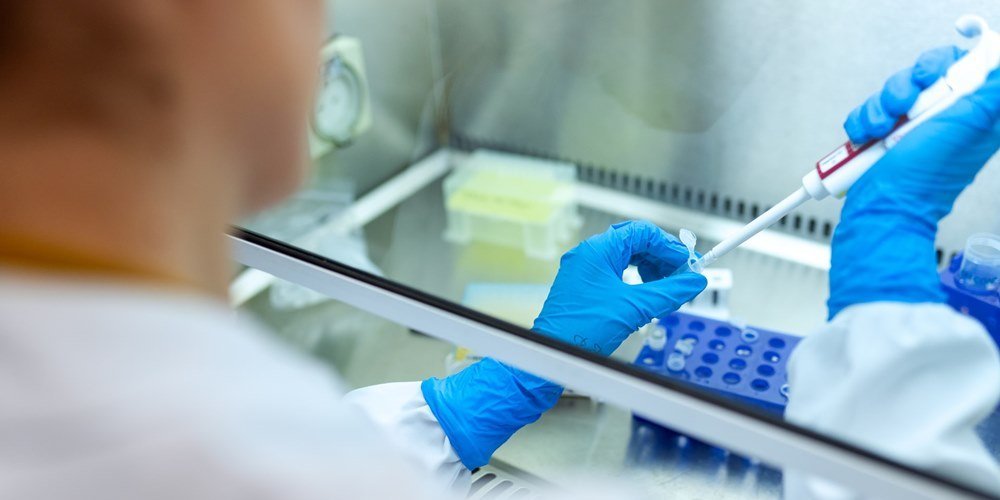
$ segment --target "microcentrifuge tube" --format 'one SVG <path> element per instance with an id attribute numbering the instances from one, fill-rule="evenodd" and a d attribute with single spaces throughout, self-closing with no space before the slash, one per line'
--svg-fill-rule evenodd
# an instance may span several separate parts
<path id="1" fill-rule="evenodd" d="M 654 322 L 649 325 L 648 335 L 646 339 L 646 345 L 655 351 L 661 351 L 665 348 L 667 340 L 666 330 L 663 326 L 659 325 L 658 320 L 654 319 Z"/>
<path id="2" fill-rule="evenodd" d="M 697 236 L 690 229 L 681 229 L 679 232 L 679 238 L 687 249 L 689 254 L 687 263 L 687 267 L 691 270 L 698 273 L 702 272 L 702 266 L 695 251 L 695 247 L 697 242 Z"/>
<path id="3" fill-rule="evenodd" d="M 674 349 L 675 353 L 678 353 L 685 357 L 690 356 L 693 352 L 696 343 L 695 339 L 679 339 L 675 344 Z"/>
<path id="4" fill-rule="evenodd" d="M 677 352 L 673 352 L 668 356 L 667 361 L 667 368 L 672 371 L 678 372 L 683 370 L 685 366 L 686 362 L 685 356 Z"/>

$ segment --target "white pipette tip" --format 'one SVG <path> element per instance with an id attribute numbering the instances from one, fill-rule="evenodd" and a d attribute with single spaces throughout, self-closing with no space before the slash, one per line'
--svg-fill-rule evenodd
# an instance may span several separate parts
<path id="1" fill-rule="evenodd" d="M 806 188 L 799 188 L 794 192 L 776 205 L 721 242 L 713 248 L 700 259 L 696 263 L 702 270 L 761 231 L 769 227 L 803 203 L 812 198 Z"/>
<path id="2" fill-rule="evenodd" d="M 715 262 L 717 259 L 714 249 L 706 253 L 693 264 L 691 265 L 692 269 L 700 273 L 707 267 Z"/>
<path id="3" fill-rule="evenodd" d="M 701 259 L 698 258 L 695 249 L 697 241 L 697 236 L 691 230 L 682 228 L 679 232 L 679 238 L 686 247 L 688 251 L 688 255 L 687 266 L 693 271 L 697 273 L 701 273 L 703 269 L 701 263 Z"/>

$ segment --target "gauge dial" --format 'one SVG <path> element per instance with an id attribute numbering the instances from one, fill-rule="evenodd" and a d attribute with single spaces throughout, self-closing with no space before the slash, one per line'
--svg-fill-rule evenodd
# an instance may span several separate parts
<path id="1" fill-rule="evenodd" d="M 314 131 L 320 138 L 330 141 L 339 146 L 349 143 L 355 134 L 361 117 L 365 91 L 358 73 L 340 57 L 335 57 L 325 63 L 322 69 L 320 88 L 318 92 L 313 122 Z"/>

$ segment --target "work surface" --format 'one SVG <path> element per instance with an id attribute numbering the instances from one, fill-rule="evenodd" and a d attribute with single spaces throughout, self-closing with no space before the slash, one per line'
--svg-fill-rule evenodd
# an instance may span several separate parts
<path id="1" fill-rule="evenodd" d="M 674 451 L 647 457 L 628 452 L 634 428 L 630 411 L 582 398 L 567 398 L 535 424 L 523 430 L 497 452 L 496 458 L 549 481 L 569 483 L 582 474 L 619 478 L 664 498 L 771 498 L 780 495 L 780 474 L 761 465 L 723 456 L 706 448 L 680 442 Z M 558 263 L 528 259 L 519 250 L 474 243 L 468 246 L 454 245 L 443 240 L 445 222 L 440 183 L 432 184 L 365 228 L 364 237 L 371 259 L 391 279 L 460 304 L 470 284 L 495 283 L 547 286 L 557 273 Z M 283 312 L 272 308 L 266 292 L 247 305 L 282 336 L 331 364 L 355 387 L 444 375 L 445 358 L 454 347 L 341 304 L 326 302 L 304 309 Z M 825 273 L 749 252 L 735 251 L 717 265 L 733 270 L 735 285 L 729 301 L 733 314 L 750 324 L 803 335 L 824 320 Z M 580 238 L 603 231 L 618 219 L 596 211 L 584 211 Z M 632 338 L 614 356 L 627 361 L 633 360 L 642 342 Z"/>

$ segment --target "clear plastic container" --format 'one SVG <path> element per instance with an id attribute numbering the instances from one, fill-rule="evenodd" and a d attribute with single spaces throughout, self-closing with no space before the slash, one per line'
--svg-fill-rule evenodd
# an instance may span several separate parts
<path id="1" fill-rule="evenodd" d="M 996 294 L 1000 285 L 1000 236 L 985 233 L 971 235 L 967 241 L 961 265 L 955 276 L 957 285 L 971 293 L 980 294 Z"/>
<path id="2" fill-rule="evenodd" d="M 444 181 L 444 191 L 447 219 L 446 240 L 463 244 L 480 241 L 523 249 L 528 257 L 548 260 L 557 258 L 562 252 L 564 245 L 576 239 L 576 232 L 581 224 L 574 193 L 576 178 L 576 167 L 570 163 L 548 161 L 486 150 L 477 150 Z"/>
<path id="3" fill-rule="evenodd" d="M 666 328 L 660 325 L 658 319 L 654 318 L 648 326 L 648 336 L 646 339 L 646 345 L 650 347 L 653 351 L 662 351 L 665 349 L 667 341 L 667 335 Z"/>

